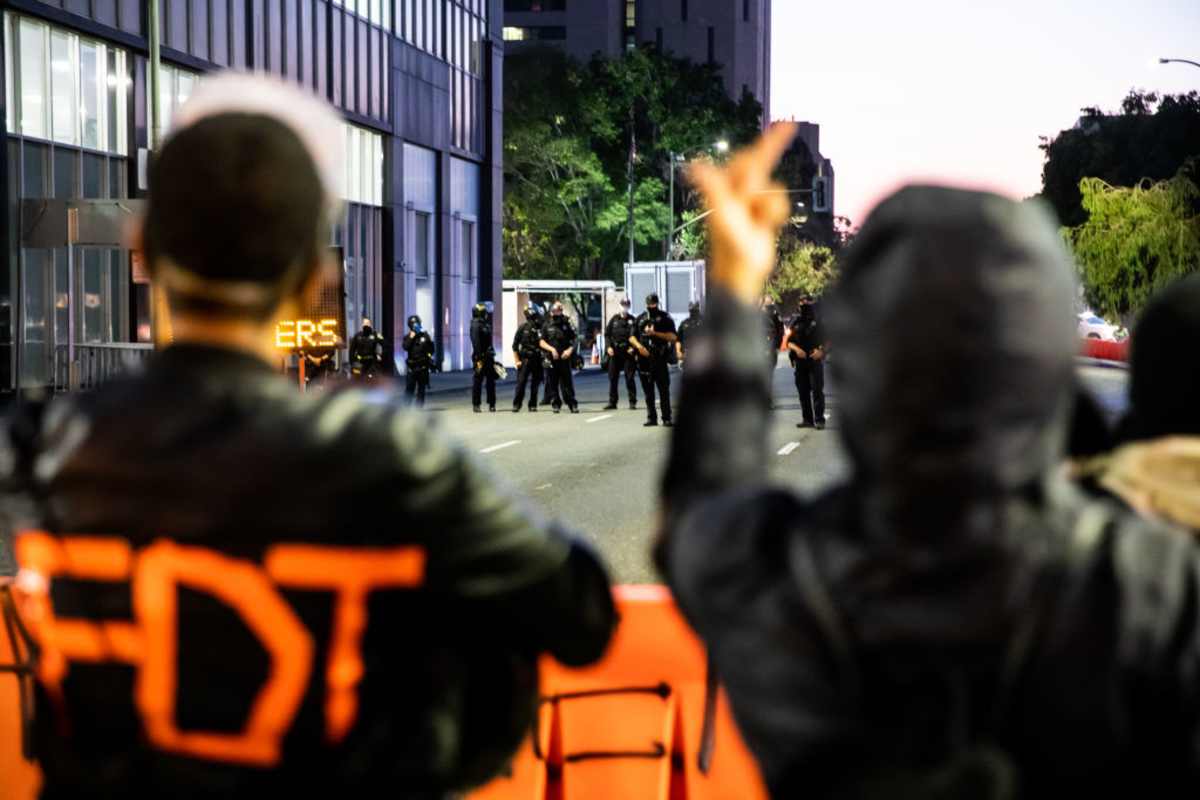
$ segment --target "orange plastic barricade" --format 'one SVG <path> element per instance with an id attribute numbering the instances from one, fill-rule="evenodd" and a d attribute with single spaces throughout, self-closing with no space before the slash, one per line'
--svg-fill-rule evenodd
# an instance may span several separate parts
<path id="1" fill-rule="evenodd" d="M 515 759 L 511 775 L 500 778 L 470 795 L 471 800 L 752 800 L 767 797 L 757 766 L 742 741 L 723 693 L 717 693 L 711 730 L 712 749 L 706 770 L 700 767 L 706 701 L 706 652 L 681 617 L 667 589 L 660 586 L 626 586 L 615 589 L 621 621 L 607 656 L 593 667 L 573 671 L 545 658 L 542 664 L 542 699 L 537 749 L 528 740 Z"/>
<path id="2" fill-rule="evenodd" d="M 40 772 L 35 765 L 24 758 L 22 752 L 23 739 L 19 684 L 21 679 L 17 673 L 6 669 L 0 672 L 0 797 L 4 800 L 33 800 L 40 787 Z M 3 619 L 0 623 L 0 667 L 14 667 L 18 662 L 17 654 L 13 652 L 14 639 L 17 635 L 15 628 L 15 612 L 8 586 L 0 582 L 0 615 Z"/>

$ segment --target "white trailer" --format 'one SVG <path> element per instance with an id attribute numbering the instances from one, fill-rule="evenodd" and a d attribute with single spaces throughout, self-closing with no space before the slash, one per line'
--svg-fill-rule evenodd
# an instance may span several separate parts
<path id="1" fill-rule="evenodd" d="M 515 363 L 511 347 L 516 332 L 524 321 L 523 310 L 530 301 L 540 304 L 545 313 L 549 314 L 549 304 L 555 300 L 562 300 L 575 325 L 580 337 L 580 346 L 591 346 L 589 331 L 600 330 L 595 344 L 603 348 L 603 329 L 609 318 L 616 312 L 619 295 L 613 281 L 538 280 L 503 280 L 499 357 L 506 367 L 514 369 Z M 591 355 L 590 350 L 581 352 L 586 361 Z M 576 310 L 580 308 L 585 309 L 582 317 Z"/>
<path id="2" fill-rule="evenodd" d="M 625 292 L 631 301 L 632 311 L 635 315 L 644 311 L 645 297 L 651 293 L 658 293 L 660 300 L 660 307 L 667 311 L 678 324 L 688 316 L 688 307 L 691 302 L 704 302 L 706 291 L 706 265 L 704 261 L 638 262 L 625 264 Z"/>

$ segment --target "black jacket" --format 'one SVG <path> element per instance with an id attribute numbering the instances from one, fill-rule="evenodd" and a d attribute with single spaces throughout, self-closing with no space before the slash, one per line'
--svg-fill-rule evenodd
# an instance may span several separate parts
<path id="1" fill-rule="evenodd" d="M 512 347 L 513 352 L 523 359 L 531 358 L 538 355 L 540 351 L 540 343 L 542 339 L 542 324 L 531 321 L 525 321 L 520 327 L 514 336 Z"/>
<path id="2" fill-rule="evenodd" d="M 775 797 L 823 797 L 876 764 L 944 764 L 958 723 L 966 742 L 995 739 L 1018 763 L 1024 797 L 1095 796 L 1196 796 L 1200 772 L 1200 556 L 1192 539 L 1139 521 L 1111 503 L 1091 500 L 1056 476 L 1073 388 L 1072 272 L 1053 228 L 1037 210 L 975 193 L 926 189 L 904 191 L 880 207 L 860 231 L 824 317 L 839 358 L 830 364 L 839 390 L 839 431 L 853 467 L 850 479 L 811 501 L 768 486 L 769 386 L 753 343 L 762 341 L 762 313 L 711 293 L 705 330 L 694 344 L 664 488 L 666 508 L 660 563 L 688 620 L 709 646 L 740 727 Z M 1026 631 L 1032 638 L 1007 700 L 1001 699 L 1002 663 Z M 989 309 L 964 326 L 959 309 Z M 918 316 L 898 312 L 914 306 L 930 309 Z"/>
<path id="3" fill-rule="evenodd" d="M 406 335 L 403 341 L 403 346 L 407 354 L 406 361 L 409 370 L 428 370 L 433 368 L 435 364 L 435 347 L 432 339 L 427 332 L 423 331 L 414 335 Z"/>
<path id="4" fill-rule="evenodd" d="M 542 341 L 551 346 L 561 354 L 567 349 L 576 346 L 577 333 L 565 314 L 559 317 L 549 316 L 544 323 L 541 331 Z"/>
<path id="5" fill-rule="evenodd" d="M 636 320 L 634 316 L 626 312 L 620 312 L 612 317 L 608 323 L 605 333 L 606 346 L 613 348 L 615 352 L 629 352 L 633 348 L 629 341 L 636 331 L 635 324 Z"/>
<path id="6" fill-rule="evenodd" d="M 51 531 L 49 538 L 27 533 L 18 539 L 24 567 L 33 569 L 73 542 L 93 543 L 49 581 L 54 612 L 60 619 L 112 622 L 164 633 L 140 641 L 171 685 L 147 699 L 115 639 L 96 661 L 69 659 L 59 706 L 46 683 L 38 693 L 37 752 L 46 774 L 45 797 L 432 797 L 500 770 L 531 722 L 536 696 L 536 653 L 548 651 L 567 663 L 583 664 L 601 655 L 615 619 L 604 568 L 589 550 L 546 524 L 477 465 L 467 452 L 431 430 L 429 419 L 400 409 L 380 393 L 355 390 L 305 395 L 254 358 L 222 350 L 175 345 L 154 358 L 144 375 L 52 404 L 32 438 L 0 427 L 3 506 L 10 529 Z M 177 745 L 152 726 L 231 735 L 246 729 L 253 702 L 269 683 L 287 688 L 269 717 L 282 723 L 278 757 L 249 745 L 212 758 Z M 365 595 L 338 594 L 339 586 L 366 587 Z M 272 657 L 261 642 L 264 636 L 281 649 Z"/>
<path id="7" fill-rule="evenodd" d="M 372 329 L 362 329 L 351 338 L 349 349 L 349 358 L 352 363 L 365 364 L 374 364 L 382 361 L 381 354 L 384 342 L 382 336 Z"/>
<path id="8" fill-rule="evenodd" d="M 470 337 L 473 351 L 472 360 L 477 361 L 490 357 L 494 357 L 495 353 L 492 343 L 493 327 L 489 320 L 473 319 L 470 330 Z"/>
<path id="9" fill-rule="evenodd" d="M 654 312 L 648 310 L 639 315 L 636 322 L 636 328 L 640 342 L 650 353 L 652 359 L 666 359 L 674 344 L 661 338 L 649 335 L 646 331 L 651 330 L 658 333 L 676 334 L 676 328 L 673 318 L 666 312 L 659 309 Z"/>
<path id="10" fill-rule="evenodd" d="M 810 355 L 814 349 L 824 347 L 826 343 L 825 335 L 821 325 L 815 316 L 806 318 L 799 314 L 790 321 L 789 326 L 790 331 L 789 344 L 795 344 Z"/>
<path id="11" fill-rule="evenodd" d="M 679 324 L 677 334 L 679 343 L 682 349 L 686 351 L 688 344 L 688 340 L 699 332 L 703 323 L 702 317 L 696 316 L 697 317 L 690 316 Z"/>

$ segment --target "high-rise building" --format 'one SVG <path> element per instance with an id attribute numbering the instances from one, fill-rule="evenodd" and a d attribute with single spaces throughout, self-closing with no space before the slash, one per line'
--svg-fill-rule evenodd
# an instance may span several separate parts
<path id="1" fill-rule="evenodd" d="M 771 0 L 504 0 L 504 38 L 509 52 L 537 44 L 559 46 L 582 61 L 597 53 L 610 58 L 633 46 L 650 43 L 662 50 L 698 63 L 721 63 L 727 90 L 737 100 L 745 89 L 758 98 L 764 109 L 763 121 L 770 120 Z"/>
<path id="2" fill-rule="evenodd" d="M 268 72 L 306 86 L 328 99 L 345 116 L 348 210 L 331 243 L 343 247 L 347 319 L 351 327 L 367 316 L 387 338 L 403 368 L 401 343 L 408 314 L 419 313 L 438 341 L 444 369 L 468 365 L 470 310 L 477 300 L 499 300 L 501 294 L 502 102 L 502 0 L 160 0 L 161 57 L 160 106 L 165 123 L 207 73 L 227 68 Z M 74 244 L 33 235 L 40 199 L 72 200 L 94 210 L 96 201 L 138 199 L 144 195 L 150 117 L 147 3 L 137 0 L 25 0 L 3 14 L 4 147 L 0 176 L 8 191 L 8 221 L 0 230 L 6 257 L 0 267 L 0 392 L 62 383 L 67 352 L 113 350 L 149 339 L 151 310 L 146 276 L 116 237 Z"/>

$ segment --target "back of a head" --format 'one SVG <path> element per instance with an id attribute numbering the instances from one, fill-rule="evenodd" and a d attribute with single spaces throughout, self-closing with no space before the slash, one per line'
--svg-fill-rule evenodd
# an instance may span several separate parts
<path id="1" fill-rule="evenodd" d="M 338 156 L 329 154 L 337 117 L 319 101 L 300 90 L 265 77 L 229 74 L 208 80 L 181 112 L 177 125 L 152 164 L 144 243 L 149 267 L 167 288 L 173 309 L 214 315 L 263 317 L 311 276 L 327 243 L 337 194 L 330 175 Z M 280 108 L 291 103 L 308 110 L 303 120 Z"/>
<path id="2" fill-rule="evenodd" d="M 1069 259 L 1046 213 L 1039 206 L 972 191 L 918 186 L 903 189 L 883 202 L 868 218 L 847 255 L 839 284 L 823 315 L 836 356 L 831 365 L 838 390 L 842 432 L 860 481 L 885 487 L 892 500 L 919 510 L 941 500 L 1005 494 L 1034 480 L 1060 455 L 1072 390 L 1074 335 L 1071 313 L 1074 285 Z"/>
<path id="3" fill-rule="evenodd" d="M 1195 357 L 1194 348 L 1200 340 L 1200 275 L 1193 275 L 1169 286 L 1153 298 L 1137 323 L 1132 336 L 1130 385 L 1131 415 L 1129 434 L 1134 439 L 1149 439 L 1172 435 L 1200 435 L 1200 361 Z"/>

